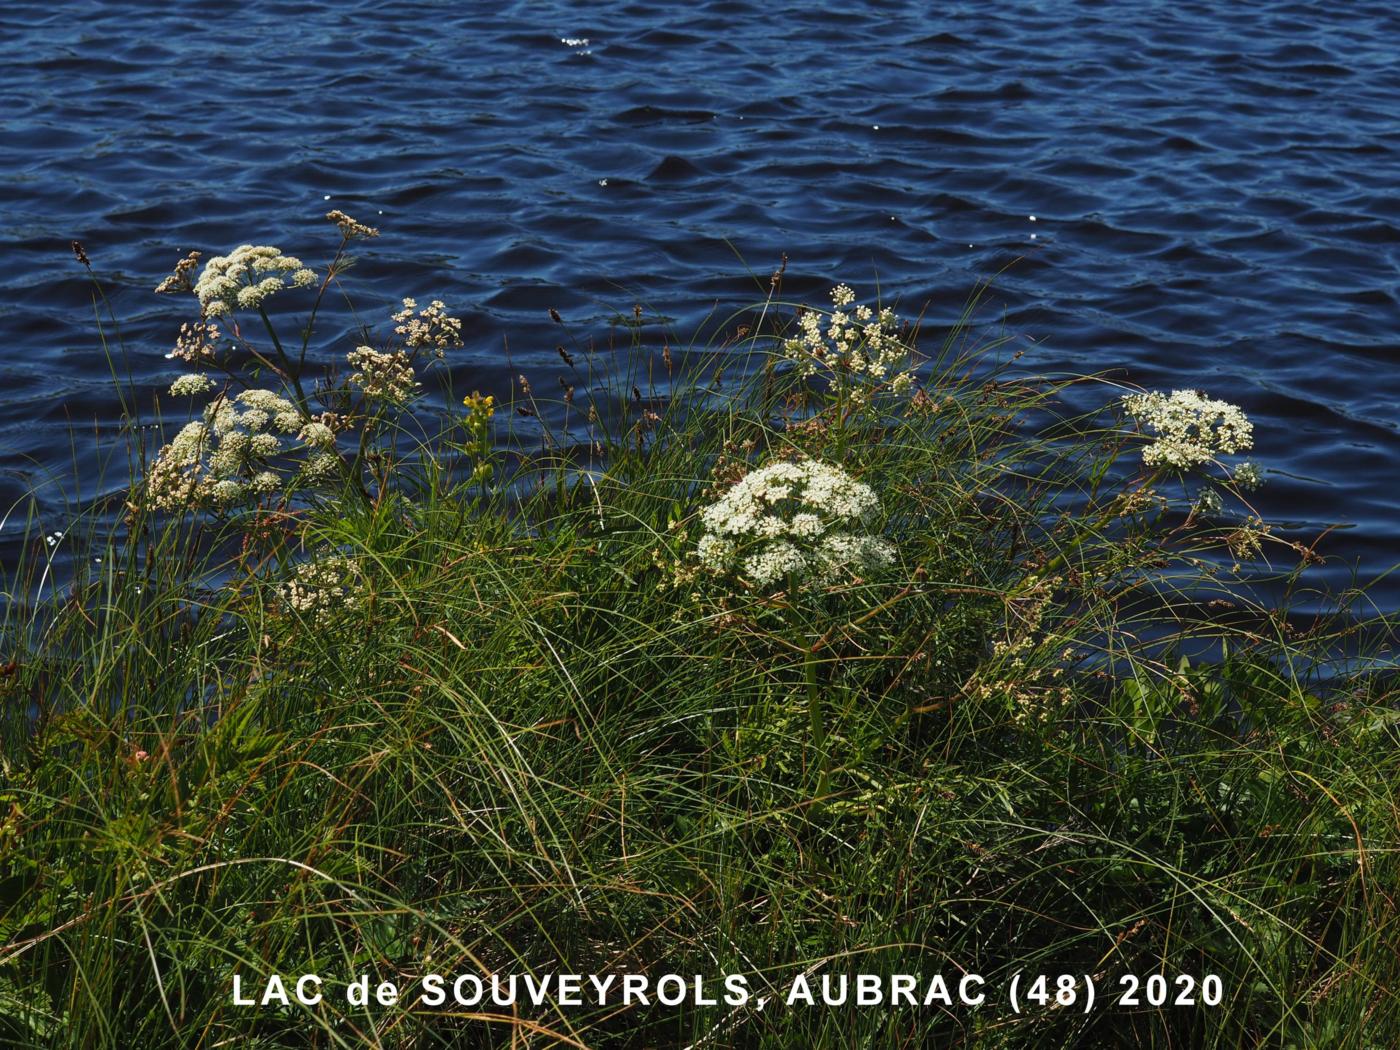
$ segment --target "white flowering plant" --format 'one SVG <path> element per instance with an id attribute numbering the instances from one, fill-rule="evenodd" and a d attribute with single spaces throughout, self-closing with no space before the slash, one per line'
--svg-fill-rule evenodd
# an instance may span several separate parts
<path id="1" fill-rule="evenodd" d="M 187 292 L 199 302 L 199 320 L 183 325 L 168 358 L 196 369 L 172 380 L 170 397 L 209 400 L 192 405 L 197 416 L 159 451 L 146 475 L 146 503 L 165 511 L 200 510 L 228 511 L 279 494 L 288 495 L 339 480 L 368 495 L 363 470 L 373 457 L 372 434 L 383 419 L 406 411 L 421 391 L 417 368 L 443 360 L 447 350 L 462 346 L 462 323 L 437 299 L 421 310 L 411 297 L 392 313 L 393 334 L 382 348 L 362 344 L 347 352 L 348 375 L 341 381 L 328 374 L 319 383 L 309 381 L 304 368 L 317 315 L 330 284 L 351 263 L 346 251 L 350 241 L 378 236 L 378 231 L 334 210 L 326 216 L 340 230 L 341 242 L 323 275 L 272 246 L 243 245 L 200 266 L 201 254 L 190 252 L 155 290 L 162 293 Z M 267 308 L 270 298 L 298 288 L 317 288 L 299 348 L 283 344 Z M 266 340 L 243 327 L 239 314 L 252 314 Z M 377 456 L 382 484 L 388 453 Z M 353 456 L 340 450 L 342 436 L 354 450 Z"/>
<path id="2" fill-rule="evenodd" d="M 831 290 L 833 308 L 830 312 L 807 308 L 798 317 L 799 334 L 781 341 L 782 356 L 793 362 L 801 377 L 825 377 L 841 403 L 858 408 L 869 404 L 874 395 L 884 389 L 898 395 L 908 394 L 914 384 L 913 351 L 901 334 L 901 323 L 892 309 L 857 303 L 854 289 L 842 283 Z"/>
<path id="3" fill-rule="evenodd" d="M 1101 380 L 1035 379 L 1007 361 L 936 358 L 916 396 L 880 395 L 857 413 L 791 366 L 749 369 L 721 385 L 734 343 L 669 356 L 635 312 L 631 355 L 593 355 L 596 340 L 574 339 L 590 439 L 562 430 L 512 422 L 537 404 L 472 393 L 440 436 L 408 433 L 420 393 L 396 354 L 433 363 L 455 326 L 398 302 L 331 348 L 340 378 L 297 387 L 255 356 L 283 367 L 258 313 L 236 308 L 181 333 L 176 421 L 148 492 L 228 520 L 154 512 L 134 498 L 130 524 L 112 522 L 106 499 L 51 523 L 37 492 L 7 530 L 6 588 L 14 606 L 1 655 L 0 862 L 7 948 L 0 978 L 0 1026 L 38 1039 L 60 1029 L 101 1050 L 158 1044 L 174 1012 L 162 989 L 198 988 L 233 943 L 250 973 L 361 973 L 368 958 L 398 969 L 426 957 L 462 969 L 462 937 L 440 915 L 468 915 L 488 958 L 522 972 L 634 969 L 638 950 L 678 972 L 792 970 L 874 944 L 867 969 L 887 973 L 910 942 L 994 974 L 1011 958 L 1089 958 L 1123 947 L 1162 971 L 1222 973 L 1235 1008 L 1169 1022 L 1178 1045 L 1242 1046 L 1281 1003 L 1305 1003 L 1312 1028 L 1344 1031 L 1364 1009 L 1384 1028 L 1396 915 L 1382 899 L 1400 853 L 1394 616 L 1358 620 L 1361 592 L 1348 589 L 1334 618 L 1289 574 L 1238 587 L 1216 551 L 1254 560 L 1262 524 L 1222 531 L 1159 509 L 1178 460 L 1211 474 L 1244 455 L 1245 428 L 1211 405 L 1138 433 L 1113 410 L 1079 414 Z M 267 1015 L 200 994 L 179 1000 L 180 1029 L 264 1042 Z M 1004 1050 L 1076 1043 L 1082 1021 L 1066 1010 L 997 1019 Z M 657 1043 L 657 1010 L 633 1018 L 592 1010 L 568 1030 L 591 1042 Z M 757 1012 L 704 1009 L 686 1022 L 704 1042 L 747 1045 L 769 1030 Z M 368 1026 L 405 1044 L 432 1041 L 441 1020 L 407 996 Z M 831 1046 L 831 1015 L 792 1010 L 774 1044 Z M 885 1045 L 889 1017 L 870 1010 L 841 1019 L 845 1043 Z M 929 1011 L 918 1044 L 955 1042 L 960 1019 Z M 1220 934 L 1226 898 L 1271 947 Z M 288 286 L 261 303 L 275 323 L 313 294 Z M 1319 951 L 1309 921 L 1332 915 L 1344 953 Z M 321 461 L 332 475 L 302 497 L 284 487 Z M 363 1019 L 327 999 L 318 1019 L 345 1032 Z M 361 471 L 370 499 L 352 488 L 358 441 L 381 419 Z M 1005 914 L 1043 917 L 993 939 L 981 932 Z M 1165 435 L 1177 450 L 1143 467 L 1139 450 Z M 775 348 L 756 306 L 753 344 Z"/>
<path id="4" fill-rule="evenodd" d="M 814 641 L 798 618 L 797 598 L 820 593 L 843 578 L 862 578 L 894 564 L 896 548 L 876 530 L 882 505 L 874 489 L 835 465 L 811 459 L 776 460 L 746 473 L 698 514 L 703 531 L 693 552 L 700 567 L 710 575 L 762 591 L 785 587 L 786 629 L 804 652 L 803 670 L 814 766 L 818 771 L 814 794 L 819 801 L 829 793 L 831 760 L 827 750 L 826 705 L 819 677 L 821 638 Z"/>
<path id="5" fill-rule="evenodd" d="M 1251 490 L 1262 484 L 1262 475 L 1255 463 L 1244 461 L 1230 467 L 1221 457 L 1249 451 L 1253 446 L 1253 425 L 1241 408 L 1226 401 L 1210 398 L 1198 391 L 1186 389 L 1167 393 L 1156 391 L 1126 395 L 1121 402 L 1125 413 L 1151 435 L 1142 450 L 1142 462 L 1147 468 L 1178 473 L 1201 472 L 1213 465 L 1221 472 L 1222 480 L 1232 482 L 1237 489 Z M 1220 495 L 1209 480 L 1195 501 L 1195 513 L 1210 515 L 1219 513 L 1223 505 Z"/>
<path id="6" fill-rule="evenodd" d="M 780 585 L 802 587 L 828 585 L 845 575 L 869 574 L 894 563 L 894 546 L 871 530 L 881 506 L 875 491 L 837 466 L 812 460 L 789 461 L 778 460 L 745 475 L 699 515 L 704 531 L 694 551 L 701 566 L 715 574 L 735 576 L 758 589 Z"/>
<path id="7" fill-rule="evenodd" d="M 294 567 L 289 578 L 278 587 L 278 596 L 289 611 L 318 623 L 324 622 L 340 611 L 353 611 L 361 606 L 365 586 L 363 569 L 359 561 L 345 554 L 326 552 Z"/>

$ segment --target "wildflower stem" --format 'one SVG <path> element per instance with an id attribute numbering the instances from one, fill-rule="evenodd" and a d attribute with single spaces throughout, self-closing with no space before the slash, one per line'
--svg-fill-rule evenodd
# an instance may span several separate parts
<path id="1" fill-rule="evenodd" d="M 804 674 L 807 692 L 812 747 L 818 767 L 816 794 L 817 799 L 824 798 L 829 792 L 830 761 L 826 746 L 827 738 L 824 705 L 819 686 L 817 654 L 815 648 L 807 647 L 804 659 Z"/>
<path id="2" fill-rule="evenodd" d="M 288 357 L 264 308 L 259 306 L 258 311 L 280 360 L 286 376 L 293 386 L 300 409 L 304 418 L 310 419 L 309 401 L 302 386 L 298 372 Z"/>
<path id="3" fill-rule="evenodd" d="M 311 337 L 319 310 L 325 295 L 333 279 L 337 276 L 339 263 L 343 257 L 349 241 L 348 235 L 343 237 L 330 264 L 325 278 L 321 283 L 311 309 L 304 333 L 298 359 L 298 373 L 303 368 Z"/>

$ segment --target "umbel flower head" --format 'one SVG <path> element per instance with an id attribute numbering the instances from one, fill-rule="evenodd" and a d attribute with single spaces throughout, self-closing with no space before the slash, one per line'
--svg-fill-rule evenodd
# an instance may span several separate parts
<path id="1" fill-rule="evenodd" d="M 440 300 L 433 300 L 428 307 L 419 310 L 415 299 L 406 297 L 402 300 L 403 308 L 391 315 L 396 324 L 395 331 L 403 340 L 405 346 L 412 351 L 429 350 L 437 359 L 442 359 L 447 349 L 459 348 L 464 344 L 461 337 L 462 321 L 447 314 L 445 304 Z"/>
<path id="2" fill-rule="evenodd" d="M 172 397 L 195 396 L 205 393 L 215 388 L 216 384 L 209 376 L 199 373 L 192 373 L 179 376 L 173 381 L 169 392 Z"/>
<path id="3" fill-rule="evenodd" d="M 348 362 L 356 371 L 351 374 L 350 383 L 361 390 L 367 398 L 397 404 L 405 404 L 415 396 L 418 386 L 409 356 L 402 351 L 381 352 L 367 346 L 361 346 L 347 355 Z"/>
<path id="4" fill-rule="evenodd" d="M 230 313 L 236 309 L 258 309 L 267 297 L 288 287 L 304 287 L 315 283 L 317 276 L 313 270 L 303 267 L 300 259 L 283 254 L 277 247 L 242 245 L 227 255 L 210 258 L 193 289 L 207 318 Z"/>
<path id="5" fill-rule="evenodd" d="M 146 499 L 156 509 L 176 511 L 205 508 L 223 510 L 254 501 L 282 487 L 282 479 L 271 460 L 301 449 L 321 449 L 327 443 L 321 435 L 309 433 L 315 424 L 307 424 L 292 403 L 271 390 L 249 389 L 232 398 L 221 393 L 203 409 L 202 418 L 190 422 L 158 454 L 146 478 Z M 184 389 L 178 379 L 171 393 L 195 393 Z M 193 375 L 182 380 L 205 380 L 212 386 L 207 377 Z"/>
<path id="6" fill-rule="evenodd" d="M 706 531 L 697 544 L 696 555 L 703 566 L 717 573 L 736 572 L 760 588 L 791 579 L 801 584 L 830 583 L 844 572 L 869 572 L 893 563 L 894 547 L 868 530 L 881 505 L 875 491 L 838 467 L 813 460 L 773 462 L 744 476 L 699 516 Z"/>
<path id="7" fill-rule="evenodd" d="M 339 610 L 352 610 L 360 607 L 363 578 L 361 567 L 356 560 L 341 554 L 329 553 L 295 567 L 289 579 L 280 586 L 279 595 L 290 611 L 322 622 Z"/>
<path id="8" fill-rule="evenodd" d="M 1157 435 L 1143 450 L 1143 463 L 1150 467 L 1165 466 L 1183 470 L 1209 462 L 1219 454 L 1231 454 L 1252 449 L 1252 425 L 1240 407 L 1224 401 L 1211 399 L 1194 390 L 1177 390 L 1168 395 L 1159 391 L 1125 396 L 1123 402 L 1126 413 Z"/>
<path id="9" fill-rule="evenodd" d="M 834 310 L 828 315 L 815 310 L 806 310 L 799 318 L 800 334 L 782 343 L 783 352 L 806 377 L 826 372 L 847 385 L 855 402 L 866 400 L 869 387 L 887 385 L 897 394 L 907 393 L 913 382 L 913 373 L 907 369 L 911 352 L 898 336 L 899 321 L 891 309 L 883 308 L 877 312 L 870 306 L 855 303 L 855 292 L 844 283 L 831 290 Z"/>

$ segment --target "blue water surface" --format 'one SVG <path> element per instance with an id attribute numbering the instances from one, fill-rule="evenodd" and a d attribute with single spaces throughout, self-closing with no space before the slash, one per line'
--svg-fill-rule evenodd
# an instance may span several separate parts
<path id="1" fill-rule="evenodd" d="M 1039 368 L 1103 371 L 1152 387 L 1194 386 L 1243 405 L 1256 422 L 1257 460 L 1275 471 L 1258 504 L 1284 535 L 1309 543 L 1333 523 L 1318 580 L 1336 588 L 1394 565 L 1400 512 L 1397 258 L 1400 253 L 1400 18 L 1394 4 L 1148 0 L 797 4 L 787 0 L 604 4 L 338 0 L 181 4 L 160 0 L 5 0 L 0 11 L 0 492 L 5 507 L 38 484 L 46 491 L 45 529 L 62 529 L 61 480 L 115 444 L 121 409 L 93 316 L 90 288 L 67 246 L 78 237 L 104 276 L 144 404 L 178 372 L 165 357 L 187 306 L 149 293 L 186 250 L 219 253 L 245 241 L 276 244 L 314 264 L 332 244 L 322 213 L 335 206 L 383 228 L 352 276 L 365 316 L 382 317 L 401 295 L 444 299 L 466 320 L 467 346 L 454 357 L 455 385 L 500 391 L 518 371 L 551 385 L 560 365 L 547 309 L 562 310 L 577 331 L 605 336 L 608 319 L 642 301 L 684 336 L 714 310 L 746 305 L 785 252 L 788 294 L 816 300 L 838 278 L 940 321 L 953 316 L 977 280 L 999 272 L 991 310 Z M 1375 592 L 1381 604 L 1400 609 L 1400 579 Z M 0 529 L 0 555 L 13 556 L 16 523 Z M 126 463 L 102 485 L 115 492 Z M 348 348 L 323 344 L 326 361 Z"/>

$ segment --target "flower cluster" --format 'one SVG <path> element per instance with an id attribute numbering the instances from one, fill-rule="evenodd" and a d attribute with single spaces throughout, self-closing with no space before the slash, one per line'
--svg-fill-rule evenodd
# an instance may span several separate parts
<path id="1" fill-rule="evenodd" d="M 866 531 L 867 524 L 880 510 L 880 502 L 874 490 L 837 467 L 810 459 L 797 462 L 778 461 L 746 474 L 699 516 L 706 531 L 697 544 L 696 554 L 701 564 L 714 572 L 736 571 L 761 588 L 790 578 L 807 583 L 830 583 L 844 571 L 867 572 L 892 564 L 895 550 L 888 542 Z"/>
<path id="2" fill-rule="evenodd" d="M 219 336 L 218 326 L 210 322 L 200 321 L 192 324 L 188 323 L 182 324 L 175 346 L 166 356 L 166 359 L 183 361 L 187 363 L 198 363 L 213 360 L 216 355 Z"/>
<path id="3" fill-rule="evenodd" d="M 1207 516 L 1213 516 L 1219 514 L 1223 508 L 1223 502 L 1218 490 L 1211 486 L 1206 486 L 1198 494 L 1194 507 L 1194 513 Z"/>
<path id="4" fill-rule="evenodd" d="M 208 429 L 202 421 L 192 421 L 185 426 L 169 444 L 162 448 L 147 474 L 146 483 L 147 498 L 157 509 L 178 510 L 195 503 L 203 480 L 202 459 L 208 443 Z"/>
<path id="5" fill-rule="evenodd" d="M 164 279 L 155 289 L 157 294 L 167 294 L 179 292 L 192 292 L 194 287 L 194 273 L 202 254 L 198 251 L 192 251 L 177 263 L 172 273 Z"/>
<path id="6" fill-rule="evenodd" d="M 1141 424 L 1151 428 L 1157 436 L 1143 449 L 1143 463 L 1150 467 L 1163 466 L 1183 470 L 1209 462 L 1217 455 L 1246 451 L 1253 446 L 1252 424 L 1239 407 L 1227 402 L 1208 398 L 1195 390 L 1176 390 L 1169 395 L 1159 392 L 1128 395 L 1123 400 L 1125 411 Z"/>
<path id="7" fill-rule="evenodd" d="M 297 613 L 322 622 L 337 610 L 358 608 L 361 600 L 362 581 L 359 565 L 352 559 L 343 555 L 333 554 L 296 566 L 290 579 L 281 585 L 279 595 L 288 608 Z"/>
<path id="8" fill-rule="evenodd" d="M 379 236 L 379 229 L 359 222 L 336 208 L 325 215 L 327 220 L 337 225 L 344 239 L 367 239 Z"/>
<path id="9" fill-rule="evenodd" d="M 1238 464 L 1232 472 L 1232 479 L 1236 485 L 1245 490 L 1252 490 L 1258 488 L 1263 482 L 1263 473 L 1256 464 L 1250 461 L 1245 461 Z"/>
<path id="10" fill-rule="evenodd" d="M 326 482 L 334 478 L 341 468 L 342 460 L 334 451 L 318 451 L 310 455 L 302 469 L 301 477 L 308 483 Z"/>
<path id="11" fill-rule="evenodd" d="M 266 389 L 250 389 L 232 398 L 221 395 L 204 408 L 202 417 L 187 424 L 170 443 L 161 449 L 147 476 L 147 500 L 157 509 L 180 510 L 202 507 L 226 509 L 276 491 L 282 486 L 282 478 L 268 461 L 293 449 L 287 439 L 304 431 L 303 418 L 290 401 Z M 178 393 L 183 381 L 208 379 L 194 374 L 176 381 L 171 393 Z"/>
<path id="12" fill-rule="evenodd" d="M 307 287 L 317 280 L 315 272 L 302 266 L 300 259 L 283 254 L 277 247 L 242 245 L 226 256 L 217 256 L 209 260 L 193 289 L 200 302 L 206 317 L 223 315 L 238 309 L 258 309 L 267 297 L 286 288 L 289 280 L 292 287 Z"/>
<path id="13" fill-rule="evenodd" d="M 331 425 L 321 420 L 314 420 L 304 425 L 298 434 L 298 438 L 307 446 L 312 448 L 329 449 L 334 444 L 335 436 L 334 431 Z"/>
<path id="14" fill-rule="evenodd" d="M 172 383 L 169 392 L 171 397 L 197 396 L 212 390 L 216 385 L 213 379 L 206 375 L 198 373 L 192 373 L 177 377 Z"/>
<path id="15" fill-rule="evenodd" d="M 799 318 L 800 335 L 786 340 L 782 345 L 784 355 L 796 363 L 803 375 L 812 376 L 822 372 L 829 373 L 837 383 L 847 388 L 852 400 L 860 404 L 868 399 L 870 387 L 888 386 L 897 394 L 906 393 L 913 385 L 913 374 L 909 367 L 910 350 L 898 336 L 899 323 L 892 310 L 885 308 L 877 312 L 870 306 L 855 303 L 855 291 L 843 284 L 833 289 L 831 294 L 835 309 L 828 315 L 816 310 L 806 310 Z"/>
<path id="16" fill-rule="evenodd" d="M 494 395 L 483 396 L 476 390 L 462 401 L 468 411 L 462 423 L 469 439 L 463 449 L 478 460 L 472 476 L 472 481 L 483 481 L 488 480 L 492 470 L 490 459 L 492 451 L 491 422 L 496 412 Z"/>
<path id="17" fill-rule="evenodd" d="M 403 309 L 391 315 L 396 324 L 395 331 L 403 340 L 405 346 L 414 351 L 429 350 L 439 359 L 444 358 L 446 349 L 459 348 L 464 344 L 461 337 L 462 320 L 447 315 L 445 304 L 439 300 L 434 300 L 427 307 L 417 311 L 417 302 L 411 298 L 403 298 Z"/>
<path id="18" fill-rule="evenodd" d="M 377 351 L 368 346 L 361 346 L 347 355 L 348 363 L 356 370 L 350 377 L 351 384 L 361 389 L 366 398 L 404 405 L 414 396 L 418 386 L 410 359 L 403 351 Z"/>
<path id="19" fill-rule="evenodd" d="M 222 399 L 207 407 L 205 413 L 206 420 L 210 422 L 216 433 L 225 434 L 237 426 L 255 433 L 270 426 L 285 434 L 296 434 L 303 424 L 302 416 L 290 401 L 272 391 L 264 389 L 249 389 L 240 393 L 232 400 Z M 237 412 L 235 405 L 244 410 Z"/>
<path id="20" fill-rule="evenodd" d="M 467 425 L 469 430 L 475 434 L 485 432 L 495 412 L 495 400 L 493 395 L 481 395 L 478 390 L 463 399 L 463 403 L 468 409 Z"/>

